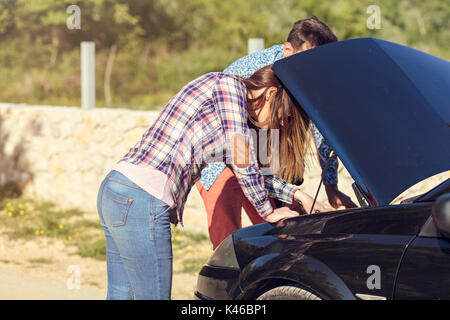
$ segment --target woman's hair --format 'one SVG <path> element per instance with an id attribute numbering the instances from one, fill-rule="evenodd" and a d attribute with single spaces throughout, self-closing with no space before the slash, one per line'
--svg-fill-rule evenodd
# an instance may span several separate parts
<path id="1" fill-rule="evenodd" d="M 279 129 L 279 155 L 272 154 L 269 156 L 272 160 L 279 156 L 279 169 L 276 174 L 283 179 L 292 183 L 302 179 L 305 166 L 305 156 L 308 149 L 310 140 L 309 135 L 309 131 L 310 119 L 303 109 L 291 96 L 276 76 L 272 69 L 272 64 L 258 70 L 251 76 L 246 79 L 241 78 L 248 92 L 265 88 L 262 94 L 251 99 L 247 93 L 247 104 L 249 110 L 256 110 L 262 107 L 265 102 L 265 96 L 269 87 L 275 87 L 277 90 L 272 102 L 271 109 L 271 117 L 269 125 L 269 129 Z M 259 123 L 249 115 L 249 121 L 258 128 L 264 123 Z M 281 118 L 283 122 L 283 127 L 277 113 L 281 107 Z M 269 138 L 269 145 L 267 150 L 272 150 Z M 271 160 L 271 165 L 277 167 L 277 163 L 273 164 Z M 273 136 L 270 133 L 269 137 Z"/>

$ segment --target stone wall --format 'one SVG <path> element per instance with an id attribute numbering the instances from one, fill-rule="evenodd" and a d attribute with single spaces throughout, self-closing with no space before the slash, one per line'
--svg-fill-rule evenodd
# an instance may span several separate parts
<path id="1" fill-rule="evenodd" d="M 55 107 L 0 104 L 0 185 L 4 184 L 8 181 L 16 181 L 23 190 L 24 196 L 42 200 L 49 200 L 66 207 L 77 207 L 91 211 L 96 211 L 96 199 L 98 188 L 103 178 L 111 168 L 138 140 L 143 133 L 158 115 L 158 111 L 136 111 L 121 109 L 101 109 L 85 110 L 73 107 Z"/>

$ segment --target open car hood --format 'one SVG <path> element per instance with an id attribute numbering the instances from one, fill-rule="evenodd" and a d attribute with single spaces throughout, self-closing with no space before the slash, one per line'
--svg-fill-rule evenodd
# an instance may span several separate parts
<path id="1" fill-rule="evenodd" d="M 299 53 L 278 61 L 273 65 L 273 69 L 278 77 L 304 109 L 335 151 L 372 206 L 388 204 L 405 190 L 424 179 L 450 169 L 450 62 L 411 48 L 378 39 L 364 38 L 332 43 Z"/>

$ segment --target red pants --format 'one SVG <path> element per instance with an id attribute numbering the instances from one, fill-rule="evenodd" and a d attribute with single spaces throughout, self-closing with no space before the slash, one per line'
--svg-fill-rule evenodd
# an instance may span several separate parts
<path id="1" fill-rule="evenodd" d="M 227 237 L 236 230 L 242 228 L 241 217 L 242 206 L 253 224 L 265 223 L 264 219 L 260 217 L 256 210 L 244 194 L 232 170 L 227 167 L 218 177 L 209 190 L 206 190 L 200 182 L 196 184 L 204 203 L 207 214 L 208 229 L 210 238 L 214 249 Z M 276 209 L 276 204 L 275 200 L 271 199 L 272 206 Z"/>

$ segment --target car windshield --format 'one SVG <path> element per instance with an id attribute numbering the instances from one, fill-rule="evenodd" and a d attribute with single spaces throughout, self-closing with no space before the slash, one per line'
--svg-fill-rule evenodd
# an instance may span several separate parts
<path id="1" fill-rule="evenodd" d="M 409 188 L 392 201 L 390 205 L 398 204 L 410 198 L 419 196 L 429 191 L 445 181 L 450 178 L 450 170 L 433 176 L 421 181 Z"/>

